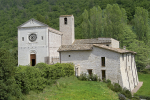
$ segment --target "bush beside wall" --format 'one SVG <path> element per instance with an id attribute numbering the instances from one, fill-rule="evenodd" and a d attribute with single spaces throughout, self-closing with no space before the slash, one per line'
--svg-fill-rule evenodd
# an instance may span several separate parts
<path id="1" fill-rule="evenodd" d="M 53 65 L 48 65 L 44 63 L 38 63 L 37 65 L 33 67 L 31 66 L 20 66 L 16 68 L 15 77 L 16 83 L 20 85 L 19 86 L 21 89 L 22 93 L 27 94 L 28 94 L 30 90 L 36 91 L 37 92 L 42 91 L 45 87 L 46 85 L 50 85 L 54 83 L 56 79 L 59 79 L 61 77 L 74 75 L 74 65 L 71 63 L 62 64 L 58 63 Z"/>

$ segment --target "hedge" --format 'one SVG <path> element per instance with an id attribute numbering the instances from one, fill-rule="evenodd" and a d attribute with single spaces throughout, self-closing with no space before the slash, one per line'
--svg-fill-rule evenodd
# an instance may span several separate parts
<path id="1" fill-rule="evenodd" d="M 44 63 L 38 63 L 35 67 L 29 66 L 20 66 L 16 68 L 15 77 L 16 82 L 19 86 L 21 89 L 22 93 L 27 94 L 28 94 L 30 90 L 36 91 L 37 92 L 41 91 L 46 87 L 44 86 L 49 85 L 55 82 L 55 80 L 60 78 L 61 77 L 74 75 L 74 65 L 71 63 L 64 63 L 62 64 L 58 63 L 53 65 L 49 65 Z"/>

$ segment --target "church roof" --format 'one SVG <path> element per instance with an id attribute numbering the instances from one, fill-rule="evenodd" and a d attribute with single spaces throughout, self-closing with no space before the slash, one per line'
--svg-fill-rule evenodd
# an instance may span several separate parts
<path id="1" fill-rule="evenodd" d="M 93 44 L 93 46 L 94 46 L 105 49 L 113 51 L 119 53 L 131 53 L 136 54 L 136 52 L 130 51 L 125 49 L 115 48 L 109 47 L 104 45 L 98 44 Z"/>
<path id="2" fill-rule="evenodd" d="M 48 26 L 48 25 L 37 20 L 33 18 L 29 20 L 17 27 L 18 28 L 20 28 L 27 23 L 33 20 L 34 21 L 35 21 L 43 25 L 44 26 Z"/>
<path id="3" fill-rule="evenodd" d="M 58 52 L 65 51 L 75 51 L 88 50 L 93 50 L 93 46 L 104 49 L 119 53 L 122 53 L 120 54 L 125 53 L 131 53 L 136 54 L 136 52 L 131 51 L 123 49 L 118 48 L 114 48 L 99 44 L 92 44 L 94 45 L 90 44 L 76 44 L 74 45 L 62 45 L 58 50 Z"/>
<path id="4" fill-rule="evenodd" d="M 50 26 L 37 20 L 33 18 L 27 21 L 21 25 L 16 28 L 20 28 L 31 21 L 33 21 L 37 22 L 41 25 L 43 26 L 39 26 L 40 27 L 48 27 L 49 31 L 54 32 L 54 33 L 62 35 L 63 34 L 59 31 L 53 28 L 49 27 Z M 38 26 L 28 26 L 31 27 L 38 27 Z"/>
<path id="5" fill-rule="evenodd" d="M 93 49 L 93 45 L 89 44 L 81 44 L 79 45 L 62 45 L 58 50 L 58 52 L 63 51 L 74 51 L 87 50 L 92 50 Z"/>
<path id="6" fill-rule="evenodd" d="M 74 41 L 73 45 L 76 44 L 100 44 L 107 43 L 111 43 L 111 38 L 110 38 L 106 40 L 100 40 L 97 38 L 95 39 L 78 39 Z"/>

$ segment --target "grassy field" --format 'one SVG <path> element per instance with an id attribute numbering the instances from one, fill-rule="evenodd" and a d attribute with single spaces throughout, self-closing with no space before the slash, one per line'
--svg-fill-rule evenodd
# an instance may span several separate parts
<path id="1" fill-rule="evenodd" d="M 138 90 L 136 94 L 146 96 L 150 96 L 150 74 L 146 74 L 138 73 L 138 75 L 139 81 L 143 81 L 143 86 Z"/>
<path id="2" fill-rule="evenodd" d="M 68 77 L 62 78 L 58 80 L 57 79 L 57 83 L 51 86 L 47 86 L 44 90 L 43 92 L 38 94 L 34 92 L 30 92 L 25 98 L 28 100 L 118 100 L 118 95 L 114 92 L 107 88 L 106 84 L 102 82 L 86 81 L 79 81 L 76 77 L 72 76 L 73 77 Z"/>

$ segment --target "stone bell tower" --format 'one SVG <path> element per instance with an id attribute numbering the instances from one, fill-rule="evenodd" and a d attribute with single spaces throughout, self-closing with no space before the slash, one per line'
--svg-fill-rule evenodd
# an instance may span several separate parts
<path id="1" fill-rule="evenodd" d="M 62 33 L 63 34 L 62 37 L 62 45 L 72 45 L 72 43 L 73 43 L 75 39 L 74 28 L 74 16 L 72 15 L 61 15 L 59 18 L 59 25 L 60 29 L 59 29 Z"/>

